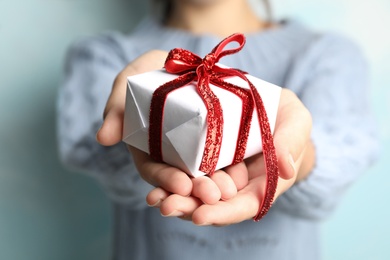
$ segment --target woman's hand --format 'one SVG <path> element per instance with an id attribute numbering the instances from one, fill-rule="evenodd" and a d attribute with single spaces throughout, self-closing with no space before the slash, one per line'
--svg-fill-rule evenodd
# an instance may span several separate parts
<path id="1" fill-rule="evenodd" d="M 122 137 L 123 123 L 127 82 L 127 77 L 153 70 L 160 69 L 164 66 L 164 62 L 167 56 L 167 52 L 157 50 L 153 50 L 142 55 L 131 63 L 118 74 L 113 84 L 111 93 L 106 104 L 103 117 L 104 121 L 96 136 L 98 142 L 103 145 L 108 146 L 114 145 L 120 142 Z"/>
<path id="2" fill-rule="evenodd" d="M 311 118 L 310 114 L 293 92 L 283 88 L 280 101 L 274 135 L 274 144 L 278 160 L 279 172 L 279 177 L 277 189 L 274 200 L 276 200 L 282 193 L 286 191 L 297 181 L 304 179 L 310 172 L 314 165 L 314 148 L 310 140 L 311 126 Z M 243 189 L 239 190 L 235 197 L 227 201 L 221 201 L 214 205 L 203 205 L 196 209 L 192 214 L 192 219 L 194 223 L 204 225 L 204 224 L 225 225 L 236 223 L 252 218 L 258 211 L 261 201 L 265 193 L 265 170 L 263 156 L 262 154 L 258 154 L 247 159 L 239 165 L 230 166 L 225 170 L 229 173 L 247 175 L 249 179 L 248 183 Z"/>

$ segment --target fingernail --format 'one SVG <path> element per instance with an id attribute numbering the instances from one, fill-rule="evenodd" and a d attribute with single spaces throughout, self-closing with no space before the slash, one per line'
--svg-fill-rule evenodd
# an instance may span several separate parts
<path id="1" fill-rule="evenodd" d="M 288 161 L 294 173 L 295 175 L 296 173 L 295 163 L 292 155 L 290 153 L 289 156 Z"/>
<path id="2" fill-rule="evenodd" d="M 159 207 L 161 204 L 162 200 L 160 198 L 156 203 L 152 204 L 148 204 L 149 207 Z"/>
<path id="3" fill-rule="evenodd" d="M 164 217 L 179 217 L 184 216 L 184 213 L 176 210 L 174 210 L 174 211 L 167 215 L 160 214 Z"/>

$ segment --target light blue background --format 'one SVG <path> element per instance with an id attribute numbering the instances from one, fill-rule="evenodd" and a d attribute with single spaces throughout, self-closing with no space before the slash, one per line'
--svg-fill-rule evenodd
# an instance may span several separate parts
<path id="1" fill-rule="evenodd" d="M 80 37 L 115 28 L 127 33 L 146 10 L 145 4 L 136 4 L 130 0 L 79 0 L 75 1 L 55 0 L 29 0 L 22 1 L 0 0 L 0 259 L 13 260 L 35 259 L 44 260 L 80 259 L 93 260 L 108 259 L 110 254 L 111 219 L 109 202 L 95 182 L 84 176 L 64 169 L 57 160 L 55 133 L 55 96 L 60 81 L 64 55 L 67 45 Z M 390 178 L 388 164 L 390 157 L 390 90 L 390 43 L 389 26 L 390 2 L 386 0 L 272 0 L 277 17 L 293 16 L 320 30 L 335 30 L 346 34 L 358 41 L 372 65 L 372 84 L 371 95 L 374 111 L 379 121 L 383 150 L 381 160 L 351 188 L 335 213 L 323 226 L 323 247 L 325 260 L 351 259 L 358 260 L 390 259 L 389 218 Z"/>

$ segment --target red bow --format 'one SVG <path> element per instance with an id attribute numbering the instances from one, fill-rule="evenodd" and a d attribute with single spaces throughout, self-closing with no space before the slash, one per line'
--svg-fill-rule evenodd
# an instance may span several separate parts
<path id="1" fill-rule="evenodd" d="M 240 163 L 244 158 L 254 106 L 256 107 L 261 132 L 263 152 L 266 170 L 266 191 L 254 220 L 258 221 L 267 213 L 272 203 L 276 189 L 278 177 L 278 164 L 268 119 L 262 100 L 257 90 L 241 70 L 236 69 L 219 67 L 216 63 L 224 56 L 239 52 L 245 44 L 245 38 L 243 34 L 234 34 L 222 41 L 203 59 L 189 51 L 177 48 L 170 51 L 165 63 L 165 68 L 167 72 L 181 75 L 177 78 L 164 84 L 155 90 L 152 97 L 149 120 L 149 151 L 152 158 L 157 161 L 163 161 L 162 154 L 162 125 L 165 100 L 170 92 L 187 85 L 191 82 L 197 81 L 196 89 L 207 109 L 207 132 L 204 152 L 199 170 L 210 175 L 214 173 L 218 161 L 223 135 L 223 111 L 218 98 L 211 90 L 209 83 L 229 91 L 241 98 L 242 102 L 242 110 L 241 121 L 234 158 L 232 164 Z M 224 81 L 223 79 L 230 76 L 238 76 L 247 82 L 250 88 L 245 89 Z M 231 42 L 237 42 L 240 46 L 227 50 L 222 50 Z"/>

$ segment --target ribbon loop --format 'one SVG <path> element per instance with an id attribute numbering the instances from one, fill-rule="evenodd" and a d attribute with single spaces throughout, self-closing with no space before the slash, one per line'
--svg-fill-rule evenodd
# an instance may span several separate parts
<path id="1" fill-rule="evenodd" d="M 164 66 L 167 72 L 174 74 L 181 74 L 194 70 L 202 63 L 202 59 L 197 55 L 187 50 L 182 49 L 178 48 L 175 48 L 169 52 Z"/>
<path id="2" fill-rule="evenodd" d="M 242 100 L 242 110 L 240 128 L 237 138 L 236 149 L 232 164 L 238 163 L 243 160 L 247 143 L 253 111 L 256 108 L 261 133 L 263 152 L 266 170 L 266 188 L 265 193 L 261 195 L 261 203 L 258 212 L 254 218 L 256 222 L 267 213 L 272 203 L 276 190 L 278 178 L 278 166 L 275 149 L 273 143 L 273 137 L 270 128 L 267 115 L 260 95 L 241 70 L 221 68 L 216 64 L 222 57 L 239 52 L 245 44 L 245 38 L 243 34 L 233 34 L 222 41 L 207 55 L 203 59 L 187 50 L 177 48 L 170 51 L 165 63 L 166 72 L 182 75 L 177 78 L 164 84 L 155 90 L 152 97 L 149 120 L 149 151 L 152 158 L 158 161 L 162 161 L 162 134 L 163 112 L 166 99 L 169 93 L 192 82 L 197 81 L 196 89 L 207 109 L 207 131 L 205 145 L 199 170 L 209 175 L 213 174 L 217 165 L 222 143 L 223 131 L 223 113 L 220 101 L 209 86 L 210 82 L 217 86 L 233 93 Z M 248 83 L 249 89 L 239 87 L 224 81 L 223 79 L 230 76 L 238 76 Z M 232 42 L 238 43 L 238 47 L 224 50 L 226 46 Z"/>
<path id="3" fill-rule="evenodd" d="M 242 34 L 237 34 L 239 33 L 231 35 L 224 40 L 219 43 L 212 51 L 217 57 L 216 63 L 217 62 L 222 58 L 222 57 L 233 54 L 238 52 L 244 47 L 245 43 L 245 36 Z M 235 48 L 224 50 L 224 49 L 228 44 L 234 42 L 235 42 L 239 44 L 239 46 Z"/>

